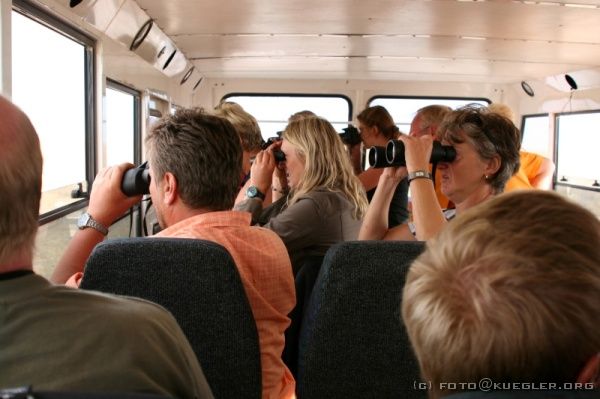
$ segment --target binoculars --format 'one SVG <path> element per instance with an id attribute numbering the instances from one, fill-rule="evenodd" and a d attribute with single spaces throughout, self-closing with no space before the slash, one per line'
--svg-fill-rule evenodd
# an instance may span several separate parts
<path id="1" fill-rule="evenodd" d="M 150 176 L 147 161 L 138 166 L 130 169 L 125 172 L 121 183 L 121 190 L 125 195 L 130 197 L 149 193 Z"/>
<path id="2" fill-rule="evenodd" d="M 344 132 L 339 134 L 341 139 L 342 139 L 343 143 L 349 146 L 360 144 L 361 142 L 360 134 L 357 128 L 350 124 L 349 123 L 348 127 L 342 129 L 343 131 Z"/>
<path id="3" fill-rule="evenodd" d="M 390 140 L 386 147 L 371 147 L 368 152 L 368 161 L 370 166 L 374 168 L 394 167 L 401 166 L 406 166 L 405 157 L 405 150 L 403 142 L 399 140 Z M 430 163 L 443 162 L 452 162 L 456 156 L 456 150 L 451 146 L 442 145 L 439 141 L 433 141 L 433 146 L 430 159 Z"/>
<path id="4" fill-rule="evenodd" d="M 276 162 L 282 162 L 286 160 L 285 155 L 280 149 L 275 149 L 273 152 L 274 157 Z M 260 147 L 264 150 L 266 150 L 269 146 L 275 142 L 279 141 L 282 139 L 279 137 L 269 137 L 265 143 Z"/>

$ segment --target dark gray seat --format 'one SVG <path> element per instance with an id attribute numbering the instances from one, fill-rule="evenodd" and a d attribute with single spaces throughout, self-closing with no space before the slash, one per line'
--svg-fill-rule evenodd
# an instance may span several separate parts
<path id="1" fill-rule="evenodd" d="M 300 334 L 297 390 L 299 398 L 305 399 L 320 398 L 426 398 L 427 392 L 414 389 L 415 382 L 420 381 L 418 364 L 411 347 L 400 314 L 401 295 L 409 265 L 423 250 L 424 244 L 420 242 L 401 242 L 363 241 L 337 244 L 327 252 L 311 297 Z"/>
<path id="2" fill-rule="evenodd" d="M 207 380 L 216 398 L 260 398 L 262 391 L 259 342 L 255 321 L 236 266 L 226 249 L 212 242 L 189 239 L 159 238 L 111 239 L 98 245 L 87 262 L 81 288 L 143 298 L 162 305 L 172 313 L 186 335 L 201 364 Z"/>
<path id="3" fill-rule="evenodd" d="M 285 332 L 285 345 L 282 356 L 284 362 L 294 377 L 297 378 L 298 348 L 299 337 L 302 323 L 314 285 L 318 276 L 323 260 L 323 256 L 310 256 L 306 258 L 295 277 L 296 304 L 292 312 L 288 315 L 291 321 L 290 325 Z"/>

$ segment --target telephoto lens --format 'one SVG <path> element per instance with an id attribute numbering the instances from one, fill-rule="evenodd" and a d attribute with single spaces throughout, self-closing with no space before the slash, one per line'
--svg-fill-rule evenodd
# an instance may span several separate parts
<path id="1" fill-rule="evenodd" d="M 377 146 L 369 148 L 367 156 L 370 167 L 375 168 L 382 168 L 390 166 L 387 160 L 386 155 L 386 147 L 378 147 Z"/>
<path id="2" fill-rule="evenodd" d="M 390 140 L 386 147 L 385 155 L 389 166 L 406 166 L 405 157 L 405 150 L 403 142 L 399 140 Z M 430 159 L 430 163 L 443 162 L 451 162 L 455 159 L 456 155 L 455 149 L 451 146 L 442 145 L 439 141 L 433 141 L 433 146 Z"/>
<path id="3" fill-rule="evenodd" d="M 124 194 L 129 197 L 146 194 L 149 194 L 150 177 L 146 161 L 137 167 L 131 168 L 124 173 L 121 185 L 121 189 Z"/>

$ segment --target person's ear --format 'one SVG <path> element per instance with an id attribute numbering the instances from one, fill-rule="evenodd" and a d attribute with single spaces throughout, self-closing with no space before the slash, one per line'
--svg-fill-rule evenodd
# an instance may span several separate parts
<path id="1" fill-rule="evenodd" d="M 494 155 L 491 159 L 487 161 L 487 163 L 484 174 L 487 176 L 491 176 L 495 174 L 500 168 L 501 164 L 501 160 L 499 155 Z"/>
<path id="2" fill-rule="evenodd" d="M 584 384 L 593 383 L 595 388 L 600 388 L 600 352 L 594 355 L 588 360 L 583 368 L 579 374 L 576 382 Z"/>
<path id="3" fill-rule="evenodd" d="M 177 188 L 178 190 L 178 183 L 176 178 L 171 172 L 166 172 L 163 178 L 163 193 L 164 203 L 167 205 L 172 205 L 175 201 L 177 197 L 178 193 Z"/>

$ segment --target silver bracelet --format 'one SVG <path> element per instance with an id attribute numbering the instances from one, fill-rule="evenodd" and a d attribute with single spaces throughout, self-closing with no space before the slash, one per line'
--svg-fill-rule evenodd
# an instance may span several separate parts
<path id="1" fill-rule="evenodd" d="M 409 184 L 412 181 L 416 179 L 427 179 L 432 180 L 432 176 L 430 172 L 423 170 L 419 170 L 408 173 L 408 180 Z"/>

